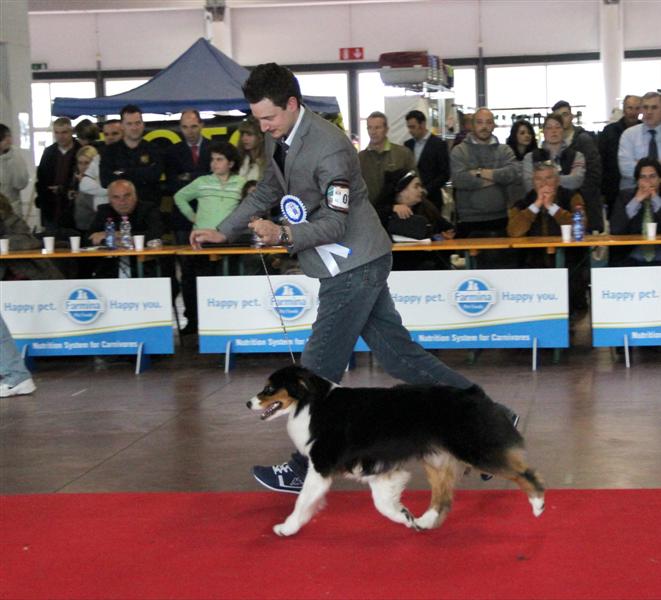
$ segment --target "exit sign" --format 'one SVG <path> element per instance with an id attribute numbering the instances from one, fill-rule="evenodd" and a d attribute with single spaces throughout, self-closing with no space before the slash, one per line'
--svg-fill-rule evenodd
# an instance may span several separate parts
<path id="1" fill-rule="evenodd" d="M 49 70 L 48 69 L 48 64 L 46 63 L 31 63 L 32 72 L 33 71 Z"/>
<path id="2" fill-rule="evenodd" d="M 339 56 L 340 60 L 360 60 L 364 59 L 364 47 L 352 47 L 348 48 L 339 48 Z"/>

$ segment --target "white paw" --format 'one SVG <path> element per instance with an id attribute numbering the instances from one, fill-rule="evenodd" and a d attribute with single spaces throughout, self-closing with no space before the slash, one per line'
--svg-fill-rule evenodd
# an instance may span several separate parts
<path id="1" fill-rule="evenodd" d="M 530 502 L 532 506 L 533 513 L 535 517 L 539 517 L 544 511 L 545 507 L 544 499 L 539 497 L 534 498 L 530 498 Z"/>
<path id="2" fill-rule="evenodd" d="M 286 522 L 278 524 L 273 527 L 274 534 L 282 537 L 289 536 L 293 535 L 297 533 L 299 529 L 298 527 L 294 527 Z"/>
<path id="3" fill-rule="evenodd" d="M 420 517 L 415 520 L 418 529 L 432 529 L 438 526 L 440 514 L 435 510 L 429 509 Z"/>

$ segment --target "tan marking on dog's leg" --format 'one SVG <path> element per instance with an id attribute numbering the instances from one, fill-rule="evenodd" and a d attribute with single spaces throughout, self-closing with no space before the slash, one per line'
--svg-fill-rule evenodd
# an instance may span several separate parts
<path id="1" fill-rule="evenodd" d="M 332 478 L 328 477 L 324 477 L 319 473 L 310 464 L 301 492 L 298 497 L 293 511 L 283 523 L 278 524 L 273 527 L 274 532 L 280 536 L 289 536 L 298 532 L 302 526 L 306 524 L 316 512 L 322 503 L 325 496 L 332 483 Z"/>
<path id="2" fill-rule="evenodd" d="M 431 498 L 430 505 L 427 511 L 415 521 L 416 525 L 421 529 L 429 529 L 439 527 L 443 522 L 451 509 L 455 483 L 457 478 L 459 467 L 458 461 L 449 455 L 439 464 L 431 464 L 425 459 L 424 466 L 431 489 Z"/>
<path id="3" fill-rule="evenodd" d="M 407 525 L 409 527 L 413 526 L 415 520 L 411 514 L 401 503 L 401 495 L 410 477 L 408 472 L 401 470 L 397 470 L 370 478 L 369 483 L 371 489 L 373 501 L 376 508 L 382 515 L 395 522 Z"/>
<path id="4" fill-rule="evenodd" d="M 514 481 L 527 496 L 532 507 L 533 513 L 536 517 L 540 516 L 544 510 L 544 484 L 542 480 L 532 468 L 528 464 L 526 459 L 525 452 L 522 448 L 515 448 L 509 450 L 506 455 L 506 461 L 507 467 L 501 474 L 508 479 Z"/>

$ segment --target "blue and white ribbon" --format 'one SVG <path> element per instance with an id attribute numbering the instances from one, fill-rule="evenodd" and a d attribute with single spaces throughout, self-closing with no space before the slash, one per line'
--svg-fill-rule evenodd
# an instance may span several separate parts
<path id="1" fill-rule="evenodd" d="M 351 249 L 342 245 L 335 243 L 314 247 L 332 277 L 336 276 L 340 271 L 339 267 L 333 255 L 341 256 L 346 259 L 351 253 Z M 307 222 L 307 211 L 305 206 L 301 200 L 297 197 L 292 195 L 284 195 L 281 200 L 281 210 L 283 215 L 290 224 L 294 225 Z"/>

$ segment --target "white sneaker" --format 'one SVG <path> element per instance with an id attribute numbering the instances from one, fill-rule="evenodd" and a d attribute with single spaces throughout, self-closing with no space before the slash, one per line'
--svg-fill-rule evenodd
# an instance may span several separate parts
<path id="1" fill-rule="evenodd" d="M 33 393 L 36 389 L 36 386 L 31 377 L 21 382 L 12 386 L 4 383 L 0 384 L 0 398 L 8 397 L 18 395 L 24 395 Z"/>

